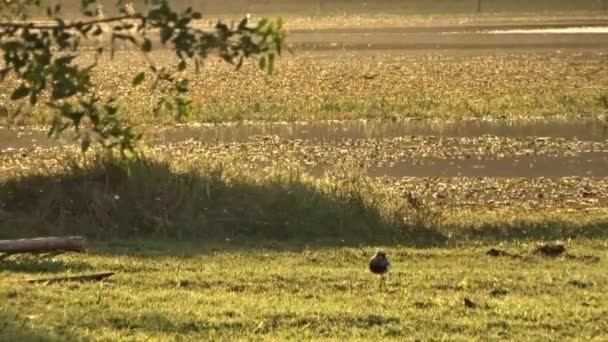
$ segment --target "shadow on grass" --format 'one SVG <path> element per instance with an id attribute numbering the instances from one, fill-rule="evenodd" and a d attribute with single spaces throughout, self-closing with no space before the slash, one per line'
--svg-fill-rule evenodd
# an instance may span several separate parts
<path id="1" fill-rule="evenodd" d="M 185 335 L 195 333 L 207 333 L 211 331 L 231 331 L 235 333 L 242 332 L 242 329 L 246 327 L 244 323 L 238 321 L 224 322 L 213 322 L 201 320 L 194 317 L 186 321 L 181 321 L 167 317 L 165 314 L 147 311 L 135 314 L 110 315 L 106 319 L 105 325 L 116 330 L 125 330 L 129 331 L 136 330 L 143 331 L 148 334 L 165 333 Z"/>
<path id="2" fill-rule="evenodd" d="M 134 330 L 143 331 L 151 335 L 159 333 L 184 335 L 195 334 L 203 336 L 213 332 L 220 332 L 227 335 L 240 334 L 248 330 L 252 336 L 261 336 L 275 333 L 280 330 L 296 330 L 304 328 L 320 333 L 354 328 L 363 329 L 369 329 L 375 327 L 393 327 L 397 329 L 401 320 L 397 317 L 387 317 L 380 315 L 359 315 L 353 314 L 333 315 L 321 313 L 312 313 L 300 316 L 290 313 L 282 313 L 266 314 L 260 317 L 239 320 L 234 318 L 234 312 L 220 310 L 215 315 L 225 318 L 225 322 L 216 320 L 211 321 L 195 318 L 184 320 L 171 319 L 159 312 L 146 312 L 130 315 L 111 315 L 106 318 L 105 325 L 116 330 Z"/>
<path id="3" fill-rule="evenodd" d="M 196 255 L 235 251 L 279 251 L 302 252 L 312 249 L 316 250 L 333 249 L 343 247 L 359 249 L 364 256 L 374 255 L 376 241 L 336 240 L 317 240 L 313 242 L 304 240 L 249 239 L 245 237 L 239 239 L 224 241 L 213 240 L 209 241 L 169 241 L 158 239 L 136 239 L 105 241 L 93 247 L 92 254 L 113 256 L 126 255 L 150 258 L 169 256 L 187 258 Z M 443 227 L 447 231 L 452 231 L 451 238 L 444 243 L 438 243 L 434 245 L 448 248 L 461 246 L 463 243 L 472 242 L 476 243 L 481 242 L 490 244 L 513 241 L 550 241 L 571 239 L 608 239 L 608 218 L 586 223 L 567 222 L 557 219 L 546 219 L 542 221 L 529 221 L 525 220 L 501 223 L 487 223 L 472 227 Z M 376 243 L 389 246 L 398 245 L 408 246 L 408 243 L 385 243 L 381 241 Z"/>
<path id="4" fill-rule="evenodd" d="M 34 341 L 38 342 L 57 341 L 77 341 L 76 337 L 70 335 L 64 330 L 61 337 L 56 336 L 42 329 L 35 328 L 35 321 L 30 321 L 30 319 L 10 307 L 4 306 L 0 312 L 0 341 L 12 341 L 27 342 Z"/>
<path id="5" fill-rule="evenodd" d="M 72 260 L 68 261 L 58 260 L 58 258 L 50 259 L 43 259 L 33 256 L 9 256 L 11 257 L 1 260 L 0 261 L 0 271 L 23 272 L 29 273 L 33 272 L 44 273 L 55 273 L 64 272 L 68 270 L 79 272 L 85 271 L 91 269 L 90 265 L 85 262 Z"/>
<path id="6" fill-rule="evenodd" d="M 442 227 L 441 214 L 413 198 L 404 198 L 380 185 L 356 168 L 337 167 L 329 174 L 318 179 L 305 175 L 300 168 L 287 165 L 263 170 L 242 170 L 228 159 L 222 163 L 202 160 L 188 161 L 188 165 L 176 165 L 157 159 L 139 159 L 128 161 L 102 156 L 82 157 L 77 160 L 70 156 L 60 161 L 61 169 L 51 172 L 42 167 L 26 175 L 12 177 L 0 182 L 0 238 L 20 238 L 51 235 L 82 234 L 93 240 L 112 241 L 131 241 L 111 243 L 100 252 L 138 254 L 138 241 L 142 241 L 140 251 L 144 255 L 188 254 L 203 253 L 229 249 L 292 249 L 381 245 L 399 245 L 421 247 L 457 245 L 461 242 L 608 237 L 608 219 L 572 223 L 553 219 L 487 224 L 478 224 L 474 227 Z M 167 242 L 177 242 L 176 247 L 167 249 Z"/>
<path id="7" fill-rule="evenodd" d="M 79 159 L 69 158 L 60 161 L 61 169 L 53 172 L 36 171 L 24 176 L 10 178 L 0 183 L 3 222 L 0 226 L 2 238 L 73 234 L 82 234 L 90 238 L 103 240 L 136 238 L 208 242 L 213 241 L 248 241 L 271 240 L 285 242 L 344 244 L 373 243 L 399 243 L 416 246 L 431 246 L 445 243 L 446 238 L 433 224 L 433 213 L 424 206 L 413 204 L 377 186 L 362 170 L 339 168 L 323 178 L 317 179 L 305 175 L 300 168 L 288 166 L 243 172 L 239 167 L 229 163 L 200 162 L 189 165 L 175 165 L 155 159 L 119 160 L 115 158 L 98 156 Z"/>

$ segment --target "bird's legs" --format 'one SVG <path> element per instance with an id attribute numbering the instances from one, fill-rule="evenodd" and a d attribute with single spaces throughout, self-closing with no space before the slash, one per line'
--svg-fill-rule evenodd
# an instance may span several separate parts
<path id="1" fill-rule="evenodd" d="M 380 283 L 379 286 L 380 290 L 382 291 L 383 289 L 387 291 L 388 293 L 388 288 L 386 283 L 386 279 L 384 274 L 380 275 L 379 276 Z"/>

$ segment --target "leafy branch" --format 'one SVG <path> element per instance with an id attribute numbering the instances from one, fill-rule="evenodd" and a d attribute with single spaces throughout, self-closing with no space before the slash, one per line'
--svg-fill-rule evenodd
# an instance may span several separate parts
<path id="1" fill-rule="evenodd" d="M 95 93 L 91 75 L 99 59 L 107 51 L 100 42 L 107 42 L 113 58 L 117 41 L 127 42 L 146 57 L 148 68 L 137 73 L 131 82 L 134 87 L 141 84 L 150 74 L 154 80 L 152 87 L 157 88 L 162 86 L 165 93 L 154 109 L 169 108 L 174 110 L 179 117 L 185 114 L 191 104 L 187 96 L 189 89 L 189 81 L 184 72 L 191 64 L 198 73 L 204 60 L 214 54 L 239 69 L 247 58 L 257 58 L 259 67 L 268 72 L 273 72 L 275 57 L 280 56 L 284 38 L 284 33 L 281 20 L 273 21 L 263 19 L 254 24 L 246 17 L 235 25 L 218 22 L 213 30 L 205 31 L 193 26 L 203 16 L 191 8 L 178 12 L 172 10 L 167 0 L 157 0 L 148 4 L 146 12 L 136 12 L 130 4 L 121 8 L 121 15 L 104 19 L 102 9 L 92 10 L 93 0 L 82 0 L 82 12 L 87 19 L 74 21 L 65 21 L 61 16 L 61 7 L 47 8 L 47 14 L 53 21 L 49 23 L 42 23 L 29 20 L 25 13 L 28 6 L 41 7 L 40 3 L 35 0 L 23 0 L 16 5 L 8 0 L 0 0 L 0 13 L 12 13 L 14 17 L 20 14 L 21 20 L 0 22 L 0 51 L 2 55 L 0 66 L 0 83 L 5 83 L 11 74 L 17 80 L 11 94 L 11 100 L 20 105 L 16 111 L 20 112 L 26 102 L 32 107 L 43 105 L 53 110 L 54 117 L 49 132 L 49 136 L 58 136 L 69 128 L 74 130 L 83 150 L 87 150 L 93 141 L 98 141 L 106 148 L 118 148 L 123 155 L 130 155 L 134 150 L 134 144 L 138 137 L 118 116 L 120 109 L 113 98 L 103 98 Z M 177 58 L 173 66 L 157 66 L 149 53 L 156 47 L 170 50 Z M 76 58 L 83 53 L 83 46 L 88 42 L 96 45 L 94 61 L 88 65 L 77 64 Z"/>

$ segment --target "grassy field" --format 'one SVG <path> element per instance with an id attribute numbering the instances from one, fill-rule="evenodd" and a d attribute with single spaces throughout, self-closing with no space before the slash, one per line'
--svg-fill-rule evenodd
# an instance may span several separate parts
<path id="1" fill-rule="evenodd" d="M 463 161 L 517 160 L 521 165 L 538 157 L 606 162 L 607 141 L 557 137 L 411 136 L 330 140 L 287 140 L 273 136 L 256 136 L 243 142 L 191 141 L 154 145 L 149 134 L 139 147 L 140 158 L 122 160 L 95 149 L 81 155 L 76 146 L 0 150 L 0 239 L 81 234 L 92 240 L 87 255 L 0 257 L 0 341 L 281 340 L 608 340 L 607 284 L 608 228 L 608 180 L 601 177 L 382 177 L 371 177 L 370 168 L 439 161 L 451 167 Z M 192 78 L 192 108 L 180 119 L 171 112 L 150 113 L 161 92 L 149 90 L 150 80 L 131 90 L 131 79 L 146 64 L 132 51 L 120 50 L 114 61 L 102 60 L 95 75 L 96 89 L 102 96 L 116 96 L 123 109 L 122 119 L 149 133 L 181 123 L 384 120 L 388 123 L 409 119 L 456 120 L 466 118 L 503 119 L 541 117 L 605 117 L 608 113 L 606 54 L 601 51 L 525 51 L 502 53 L 352 53 L 345 51 L 302 53 L 280 59 L 273 76 L 264 75 L 251 63 L 239 71 L 210 59 L 201 75 L 186 71 Z M 505 18 L 517 23 L 536 21 L 537 15 L 447 16 L 403 15 L 327 16 L 292 17 L 291 29 L 418 25 L 501 24 Z M 367 261 L 379 247 L 386 251 L 394 265 L 386 293 L 378 291 L 379 280 L 367 270 Z M 27 284 L 24 279 L 113 271 L 117 274 L 103 282 Z M 49 112 L 25 107 L 17 119 L 0 113 L 1 125 L 41 126 L 49 124 Z M 555 258 L 533 252 L 541 243 L 564 243 L 567 253 Z M 10 102 L 9 79 L 0 90 L 0 104 L 15 110 L 20 103 Z M 152 52 L 160 65 L 174 62 L 167 51 Z M 493 247 L 507 252 L 497 258 L 486 254 Z M 605 18 L 598 13 L 577 18 Z M 414 0 L 403 5 L 431 4 Z M 557 1 L 557 8 L 574 2 Z"/>
<path id="2" fill-rule="evenodd" d="M 378 292 L 379 281 L 367 269 L 367 261 L 376 249 L 371 246 L 335 246 L 321 247 L 293 246 L 288 243 L 250 242 L 236 246 L 229 242 L 218 244 L 198 243 L 118 242 L 95 244 L 86 256 L 66 255 L 44 260 L 14 257 L 0 264 L 0 336 L 3 341 L 55 341 L 90 340 L 94 341 L 185 340 L 500 340 L 605 340 L 608 336 L 608 312 L 606 308 L 608 278 L 605 273 L 608 248 L 606 241 L 580 241 L 568 243 L 566 256 L 552 258 L 530 253 L 536 248 L 534 243 L 503 244 L 499 247 L 520 257 L 492 257 L 485 254 L 490 246 L 480 245 L 472 247 L 416 249 L 396 245 L 382 246 L 392 260 L 393 270 L 388 282 L 388 292 Z M 103 283 L 67 283 L 32 285 L 19 282 L 26 278 L 110 270 L 117 274 Z M 464 305 L 464 297 L 476 304 L 472 309 Z"/>
<path id="3" fill-rule="evenodd" d="M 160 112 L 157 116 L 149 113 L 160 97 L 160 91 L 150 91 L 148 82 L 135 89 L 130 88 L 132 76 L 145 67 L 135 52 L 120 52 L 114 60 L 100 63 L 96 80 L 100 94 L 117 96 L 125 120 L 134 124 L 157 124 L 214 122 L 263 121 L 302 121 L 370 119 L 399 120 L 413 118 L 454 119 L 475 117 L 498 118 L 605 115 L 608 110 L 605 58 L 602 54 L 581 56 L 577 53 L 549 54 L 524 53 L 517 55 L 463 57 L 437 56 L 409 57 L 388 55 L 372 57 L 357 56 L 330 58 L 287 57 L 278 63 L 276 75 L 266 76 L 250 63 L 237 73 L 232 67 L 211 60 L 202 74 L 191 73 L 191 98 L 193 103 L 186 115 L 178 119 L 172 111 Z M 22 124 L 45 124 L 50 120 L 41 107 L 21 116 L 18 121 Z M 172 59 L 168 52 L 157 52 L 158 63 L 169 63 Z M 16 106 L 8 101 L 10 92 L 0 92 L 0 102 Z"/>
<path id="4" fill-rule="evenodd" d="M 608 278 L 604 272 L 608 250 L 604 213 L 538 203 L 535 207 L 509 207 L 498 210 L 478 204 L 476 210 L 458 205 L 444 207 L 408 200 L 396 188 L 358 173 L 351 167 L 338 169 L 321 178 L 311 178 L 295 167 L 279 164 L 263 169 L 222 151 L 204 155 L 188 144 L 146 150 L 147 160 L 126 162 L 93 154 L 75 158 L 75 149 L 6 151 L 2 153 L 0 191 L 3 196 L 1 238 L 80 233 L 96 240 L 85 256 L 69 254 L 45 258 L 12 256 L 0 262 L 0 341 L 145 340 L 391 340 L 606 339 L 608 312 L 604 305 Z M 367 270 L 367 260 L 379 248 L 387 251 L 393 265 L 386 292 L 380 292 L 378 279 Z M 111 271 L 117 274 L 101 283 L 68 283 L 26 284 L 25 279 Z M 538 243 L 562 239 L 568 252 L 556 258 L 534 253 Z M 485 254 L 493 246 L 509 254 L 496 258 Z M 474 308 L 464 305 L 465 298 L 472 301 Z"/>

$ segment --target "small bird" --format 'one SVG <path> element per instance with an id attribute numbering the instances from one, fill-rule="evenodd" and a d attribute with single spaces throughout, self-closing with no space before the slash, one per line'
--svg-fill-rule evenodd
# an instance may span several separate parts
<path id="1" fill-rule="evenodd" d="M 556 257 L 562 255 L 566 250 L 566 248 L 561 244 L 554 244 L 556 245 L 546 244 L 548 245 L 543 245 L 536 248 L 536 249 L 533 254 L 541 254 L 545 256 L 554 257 Z"/>
<path id="2" fill-rule="evenodd" d="M 476 308 L 477 306 L 477 304 L 468 298 L 465 297 L 464 299 L 464 303 L 465 307 L 470 308 Z"/>
<path id="3" fill-rule="evenodd" d="M 369 268 L 371 272 L 380 276 L 380 288 L 384 287 L 384 288 L 388 290 L 386 283 L 385 276 L 389 272 L 390 268 L 390 263 L 386 256 L 386 253 L 382 251 L 377 251 L 373 258 L 372 257 L 370 261 Z"/>

